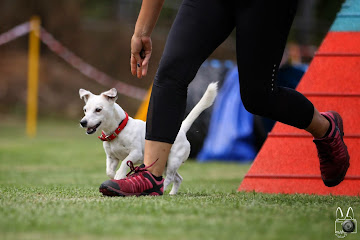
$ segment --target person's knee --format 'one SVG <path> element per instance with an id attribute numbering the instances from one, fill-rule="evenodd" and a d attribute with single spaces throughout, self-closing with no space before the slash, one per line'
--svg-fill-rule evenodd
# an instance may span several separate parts
<path id="1" fill-rule="evenodd" d="M 267 94 L 263 92 L 249 91 L 245 91 L 241 93 L 241 95 L 242 101 L 244 106 L 247 111 L 253 114 L 257 115 L 262 116 L 266 115 L 269 110 L 269 99 L 270 101 L 268 94 Z"/>
<path id="2" fill-rule="evenodd" d="M 263 108 L 259 102 L 258 103 L 258 99 L 255 101 L 254 102 L 252 98 L 242 98 L 243 100 L 242 99 L 245 108 L 247 111 L 253 114 L 262 116 Z"/>

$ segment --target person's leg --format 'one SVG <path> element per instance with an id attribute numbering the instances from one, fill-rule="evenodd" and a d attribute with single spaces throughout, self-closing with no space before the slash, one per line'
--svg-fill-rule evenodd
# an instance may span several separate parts
<path id="1" fill-rule="evenodd" d="M 146 136 L 144 158 L 144 166 L 135 170 L 136 174 L 131 175 L 123 180 L 109 180 L 103 183 L 100 187 L 100 191 L 105 195 L 116 196 L 139 195 L 161 195 L 163 191 L 162 186 L 162 176 L 168 157 L 171 147 L 174 142 L 183 120 L 186 106 L 187 92 L 188 85 L 192 81 L 201 65 L 208 57 L 228 36 L 235 27 L 235 19 L 232 13 L 233 6 L 229 2 L 221 0 L 184 0 L 170 31 L 164 51 L 154 82 L 148 111 L 146 127 Z"/>
<path id="2" fill-rule="evenodd" d="M 145 140 L 144 159 L 144 164 L 147 166 L 151 165 L 155 160 L 157 160 L 157 164 L 155 164 L 148 168 L 149 171 L 155 176 L 162 176 L 167 162 L 168 158 L 172 145 L 172 144 L 164 142 L 148 140 Z"/>
<path id="3" fill-rule="evenodd" d="M 303 95 L 292 89 L 277 86 L 276 81 L 279 66 L 286 43 L 288 34 L 296 11 L 297 0 L 285 0 L 275 3 L 264 0 L 251 1 L 252 2 L 240 9 L 237 15 L 237 50 L 238 62 L 242 99 L 247 110 L 255 114 L 267 117 L 308 131 L 315 137 L 323 137 L 329 127 L 329 123 L 313 106 Z"/>
<path id="4" fill-rule="evenodd" d="M 330 122 L 322 115 L 319 112 L 315 107 L 314 109 L 314 114 L 312 120 L 310 124 L 305 130 L 312 134 L 314 138 L 320 138 L 324 137 L 330 126 Z"/>
<path id="5" fill-rule="evenodd" d="M 289 32 L 296 10 L 297 4 L 297 0 L 280 0 L 275 2 L 264 0 L 255 0 L 244 3 L 239 2 L 238 12 L 236 16 L 237 52 L 241 96 L 245 107 L 251 113 L 269 118 L 308 131 L 313 135 L 315 139 L 331 136 L 336 143 L 317 144 L 319 155 L 322 175 L 324 182 L 327 186 L 340 183 L 344 176 L 348 167 L 349 157 L 346 147 L 342 140 L 342 121 L 340 116 L 336 113 L 319 113 L 310 101 L 300 93 L 292 89 L 277 86 L 276 81 L 279 64 L 281 60 Z M 322 154 L 325 150 L 326 154 Z"/>
<path id="6" fill-rule="evenodd" d="M 261 0 L 247 1 L 246 5 L 239 7 L 236 22 L 237 52 L 237 58 L 239 74 L 241 96 L 245 107 L 249 112 L 291 125 L 298 128 L 305 129 L 310 125 L 314 115 L 314 108 L 311 102 L 306 99 L 303 95 L 293 89 L 277 86 L 276 81 L 279 66 L 286 43 L 288 34 L 296 11 L 296 0 L 280 0 L 275 3 L 271 1 Z"/>
<path id="7" fill-rule="evenodd" d="M 185 0 L 180 8 L 169 35 L 155 80 L 153 86 L 151 98 L 148 111 L 144 160 L 145 165 L 149 165 L 156 160 L 158 162 L 148 169 L 156 176 L 162 176 L 172 144 L 176 137 L 182 123 L 186 106 L 187 92 L 187 88 L 189 84 L 194 78 L 201 65 L 208 57 L 228 36 L 234 28 L 234 15 L 232 15 L 231 4 L 221 0 L 209 0 L 187 1 Z"/>

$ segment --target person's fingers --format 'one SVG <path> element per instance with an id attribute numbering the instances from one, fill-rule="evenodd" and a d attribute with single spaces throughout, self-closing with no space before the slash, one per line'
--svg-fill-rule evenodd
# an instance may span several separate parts
<path id="1" fill-rule="evenodd" d="M 138 64 L 137 72 L 137 76 L 138 78 L 142 78 L 142 66 Z"/>
<path id="2" fill-rule="evenodd" d="M 151 56 L 151 52 L 150 52 L 146 54 L 145 57 L 145 58 L 142 63 L 142 75 L 145 76 L 147 75 L 148 68 L 149 62 Z"/>
<path id="3" fill-rule="evenodd" d="M 135 75 L 139 78 L 143 77 L 142 76 L 142 63 L 143 61 L 140 56 L 140 55 L 139 51 L 138 53 L 132 53 L 132 58 L 135 60 L 132 60 L 132 66 L 136 65 L 135 66 L 135 70 L 136 69 L 134 76 Z"/>
<path id="4" fill-rule="evenodd" d="M 146 76 L 147 74 L 148 69 L 148 65 L 144 66 L 143 64 L 142 69 L 142 76 Z"/>
<path id="5" fill-rule="evenodd" d="M 149 37 L 141 37 L 141 38 L 133 36 L 132 40 L 131 41 L 131 58 L 130 62 L 131 68 L 131 73 L 139 78 L 140 78 L 147 75 L 149 61 L 151 56 L 152 49 L 152 45 L 151 38 Z"/>
<path id="6" fill-rule="evenodd" d="M 142 65 L 142 61 L 143 61 L 140 56 L 140 53 L 143 48 L 143 45 L 141 39 L 142 38 L 134 37 L 131 40 L 131 71 L 133 75 L 139 77 L 137 78 L 141 78 Z"/>
<path id="7" fill-rule="evenodd" d="M 142 56 L 143 60 L 142 65 L 142 75 L 145 76 L 147 75 L 148 67 L 152 51 L 152 42 L 150 37 L 148 38 L 143 38 L 142 40 L 143 48 L 141 52 L 143 53 Z"/>
<path id="8" fill-rule="evenodd" d="M 135 58 L 131 53 L 130 64 L 131 68 L 131 72 L 133 76 L 136 76 L 137 70 L 137 63 Z"/>
<path id="9" fill-rule="evenodd" d="M 145 52 L 143 48 L 140 52 L 140 55 L 141 59 L 145 59 L 145 55 L 146 57 Z"/>
<path id="10" fill-rule="evenodd" d="M 151 55 L 151 50 L 147 50 L 149 51 L 143 51 L 144 55 L 143 53 L 144 57 L 143 56 L 142 60 L 143 58 L 142 65 L 148 65 Z"/>

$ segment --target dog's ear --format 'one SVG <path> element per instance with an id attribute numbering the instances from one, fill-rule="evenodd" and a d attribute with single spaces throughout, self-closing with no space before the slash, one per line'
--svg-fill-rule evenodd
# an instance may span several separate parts
<path id="1" fill-rule="evenodd" d="M 117 99 L 117 90 L 114 88 L 113 88 L 108 91 L 102 93 L 103 96 L 110 101 L 115 102 Z"/>
<path id="2" fill-rule="evenodd" d="M 85 103 L 87 102 L 89 98 L 92 94 L 91 92 L 84 89 L 79 89 L 79 94 L 81 99 L 84 99 Z"/>

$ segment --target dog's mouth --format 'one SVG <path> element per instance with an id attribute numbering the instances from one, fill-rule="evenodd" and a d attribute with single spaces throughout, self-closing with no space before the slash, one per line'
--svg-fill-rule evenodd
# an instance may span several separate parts
<path id="1" fill-rule="evenodd" d="M 99 123 L 92 127 L 88 127 L 86 132 L 87 134 L 91 134 L 95 133 L 98 127 L 100 126 L 101 122 L 99 122 Z"/>

